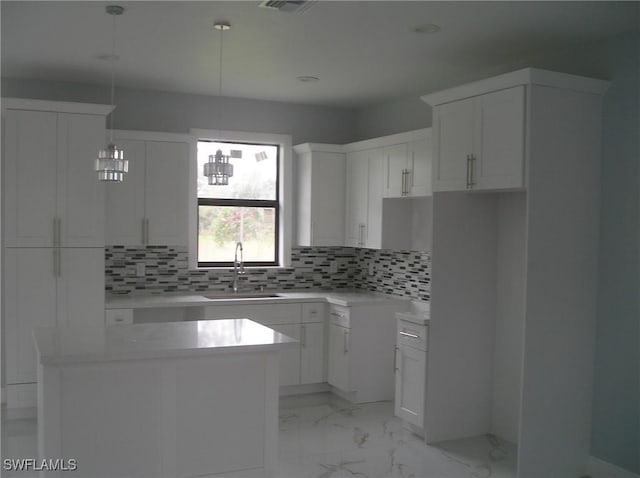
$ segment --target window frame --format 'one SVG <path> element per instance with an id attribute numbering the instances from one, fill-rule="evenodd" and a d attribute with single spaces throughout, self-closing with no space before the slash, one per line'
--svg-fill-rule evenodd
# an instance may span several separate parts
<path id="1" fill-rule="evenodd" d="M 277 181 L 276 188 L 277 192 L 276 223 L 276 258 L 275 263 L 249 262 L 245 263 L 246 268 L 272 268 L 291 267 L 292 221 L 292 179 L 293 175 L 292 156 L 292 140 L 291 135 L 283 134 L 259 133 L 217 130 L 191 129 L 189 133 L 192 139 L 189 181 L 189 243 L 188 247 L 189 269 L 194 270 L 221 270 L 228 269 L 233 266 L 233 261 L 226 262 L 198 263 L 198 210 L 199 204 L 197 190 L 197 179 L 203 173 L 197 169 L 197 151 L 198 141 L 213 141 L 218 142 L 273 145 L 278 146 Z M 221 202 L 229 200 L 215 199 Z M 252 202 L 257 200 L 243 200 Z"/>

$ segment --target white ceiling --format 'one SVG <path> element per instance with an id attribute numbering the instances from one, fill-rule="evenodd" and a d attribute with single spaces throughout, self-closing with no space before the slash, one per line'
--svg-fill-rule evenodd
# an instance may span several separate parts
<path id="1" fill-rule="evenodd" d="M 485 2 L 377 1 L 317 1 L 302 13 L 286 13 L 260 8 L 258 0 L 215 2 L 152 1 L 124 2 L 83 1 L 1 2 L 2 26 L 2 77 L 68 81 L 108 86 L 111 62 L 97 58 L 111 52 L 112 18 L 103 9 L 111 2 L 125 7 L 125 13 L 117 19 L 117 86 L 214 95 L 219 93 L 219 32 L 211 27 L 215 21 L 228 20 L 233 27 L 224 34 L 222 95 L 353 108 L 423 94 L 515 67 L 528 66 L 528 61 L 541 55 L 639 28 L 639 2 L 583 1 L 528 2 L 522 1 Z M 438 34 L 416 34 L 411 28 L 429 22 L 442 27 Z M 300 83 L 295 78 L 304 74 L 321 78 L 318 83 Z"/>

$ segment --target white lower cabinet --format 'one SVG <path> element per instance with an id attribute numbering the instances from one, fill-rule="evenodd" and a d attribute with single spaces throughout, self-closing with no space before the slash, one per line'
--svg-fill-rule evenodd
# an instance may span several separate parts
<path id="1" fill-rule="evenodd" d="M 301 326 L 300 348 L 301 346 L 300 359 L 300 384 L 322 383 L 326 381 L 325 352 L 325 346 L 326 324 L 323 322 L 315 323 L 303 323 Z"/>
<path id="2" fill-rule="evenodd" d="M 352 392 L 350 377 L 349 356 L 349 329 L 333 323 L 329 324 L 329 340 L 328 363 L 328 383 L 333 386 L 345 392 Z"/>
<path id="3" fill-rule="evenodd" d="M 37 378 L 36 353 L 32 334 L 34 327 L 50 327 L 74 324 L 102 324 L 104 315 L 104 248 L 5 248 L 3 271 L 4 292 L 3 311 L 5 328 L 7 400 L 9 407 L 26 407 L 35 406 L 35 383 Z"/>
<path id="4" fill-rule="evenodd" d="M 329 309 L 328 382 L 349 401 L 360 403 L 394 399 L 394 376 L 393 361 L 395 329 L 395 313 L 406 310 L 410 302 L 384 302 L 355 304 L 349 307 L 330 304 Z"/>
<path id="5" fill-rule="evenodd" d="M 280 350 L 279 353 L 280 375 L 279 380 L 280 386 L 285 386 L 296 385 L 300 383 L 301 358 L 300 356 L 301 350 L 299 346 Z M 270 327 L 279 332 L 300 341 L 301 333 L 301 328 L 300 324 L 287 324 L 279 325 L 270 325 Z"/>
<path id="6" fill-rule="evenodd" d="M 325 303 L 321 302 L 315 303 L 303 303 L 302 307 L 300 348 L 301 346 L 300 381 L 301 384 L 308 384 L 326 382 L 327 378 L 326 354 L 327 334 L 326 313 L 327 307 Z"/>
<path id="7" fill-rule="evenodd" d="M 325 351 L 326 319 L 326 306 L 323 302 L 316 303 L 304 303 L 245 305 L 231 305 L 209 306 L 202 308 L 202 313 L 188 313 L 189 319 L 194 320 L 232 318 L 248 318 L 274 329 L 299 341 L 298 346 L 284 349 L 280 351 L 280 385 L 284 386 L 319 383 L 326 381 Z"/>
<path id="8" fill-rule="evenodd" d="M 424 427 L 424 416 L 427 362 L 426 341 L 426 326 L 418 325 L 402 320 L 398 320 L 398 333 L 395 354 L 395 415 L 421 429 Z"/>

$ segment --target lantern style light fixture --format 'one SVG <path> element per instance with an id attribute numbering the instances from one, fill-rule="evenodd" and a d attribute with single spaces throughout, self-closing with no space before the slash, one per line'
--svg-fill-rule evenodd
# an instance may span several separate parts
<path id="1" fill-rule="evenodd" d="M 233 165 L 229 161 L 230 158 L 242 158 L 242 150 L 231 150 L 229 155 L 224 155 L 220 149 L 218 149 L 215 155 L 209 155 L 209 159 L 207 163 L 204 164 L 204 176 L 208 177 L 208 185 L 229 185 L 229 178 L 233 176 Z"/>
<path id="2" fill-rule="evenodd" d="M 128 172 L 128 161 L 124 156 L 124 151 L 116 147 L 113 141 L 113 123 L 115 104 L 114 98 L 115 96 L 115 62 L 117 58 L 115 51 L 116 29 L 116 16 L 121 15 L 124 11 L 123 6 L 113 5 L 106 6 L 106 13 L 113 17 L 112 46 L 112 53 L 108 59 L 112 62 L 111 75 L 111 104 L 113 108 L 110 115 L 110 135 L 109 144 L 106 149 L 100 150 L 95 161 L 95 170 L 100 181 L 117 182 L 122 182 L 125 174 Z"/>
<path id="3" fill-rule="evenodd" d="M 229 178 L 233 176 L 233 166 L 229 161 L 230 158 L 242 158 L 242 150 L 231 150 L 229 155 L 224 155 L 219 148 L 214 155 L 210 155 L 207 163 L 204 164 L 203 173 L 208 179 L 208 185 L 220 185 L 225 186 L 229 184 Z M 222 90 L 223 36 L 223 32 L 230 29 L 230 23 L 225 21 L 221 21 L 213 24 L 214 28 L 220 31 L 219 66 L 219 73 L 218 96 L 221 96 Z"/>

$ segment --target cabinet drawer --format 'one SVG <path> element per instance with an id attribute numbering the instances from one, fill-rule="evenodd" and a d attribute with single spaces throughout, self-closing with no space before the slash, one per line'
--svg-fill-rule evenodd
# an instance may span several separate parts
<path id="1" fill-rule="evenodd" d="M 416 324 L 402 319 L 398 319 L 397 324 L 397 343 L 400 347 L 404 345 L 425 351 L 427 350 L 428 330 L 427 326 Z"/>
<path id="2" fill-rule="evenodd" d="M 334 305 L 330 305 L 329 314 L 330 323 L 333 324 L 348 328 L 350 327 L 350 308 L 341 306 Z"/>
<path id="3" fill-rule="evenodd" d="M 317 302 L 319 303 L 302 303 L 302 322 L 305 323 L 324 322 L 326 313 L 326 303 Z"/>
<path id="4" fill-rule="evenodd" d="M 122 325 L 129 324 L 133 324 L 133 309 L 110 309 L 105 311 L 105 326 Z"/>

